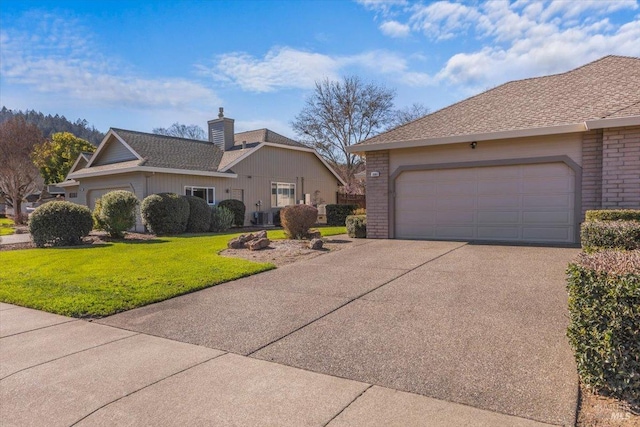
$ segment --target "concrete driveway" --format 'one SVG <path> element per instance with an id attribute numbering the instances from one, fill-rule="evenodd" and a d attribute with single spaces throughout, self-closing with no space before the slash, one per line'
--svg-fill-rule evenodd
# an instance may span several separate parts
<path id="1" fill-rule="evenodd" d="M 577 375 L 565 334 L 567 319 L 564 270 L 577 249 L 472 245 L 454 242 L 387 241 L 358 240 L 353 247 L 90 323 L 46 314 L 11 325 L 25 308 L 4 307 L 2 360 L 20 359 L 1 383 L 3 419 L 23 421 L 27 418 L 6 418 L 8 409 L 48 401 L 53 412 L 70 421 L 51 424 L 68 425 L 81 419 L 81 425 L 212 423 L 222 425 L 453 425 L 573 425 L 577 401 Z M 38 345 L 24 343 L 51 337 L 60 335 L 42 348 L 52 357 L 25 357 Z M 61 389 L 85 399 L 84 410 L 60 402 Z M 74 384 L 88 377 L 106 381 L 105 393 Z M 85 334 L 69 332 L 69 328 L 92 328 L 86 343 L 70 346 L 66 341 Z M 89 353 L 90 363 L 80 363 Z"/>
<path id="2" fill-rule="evenodd" d="M 104 324 L 249 356 L 286 365 L 553 424 L 572 425 L 575 416 L 577 393 L 577 374 L 565 334 L 567 322 L 565 268 L 579 250 L 562 248 L 472 245 L 457 242 L 387 241 L 360 241 L 357 246 L 154 305 L 124 313 L 102 320 Z"/>

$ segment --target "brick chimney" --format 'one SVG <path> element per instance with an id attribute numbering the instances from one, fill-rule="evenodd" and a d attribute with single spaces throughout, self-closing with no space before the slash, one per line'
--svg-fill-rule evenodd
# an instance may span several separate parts
<path id="1" fill-rule="evenodd" d="M 223 151 L 229 150 L 234 144 L 234 120 L 229 118 L 224 117 L 223 107 L 219 107 L 218 119 L 208 121 L 208 131 L 209 141 L 218 146 Z"/>

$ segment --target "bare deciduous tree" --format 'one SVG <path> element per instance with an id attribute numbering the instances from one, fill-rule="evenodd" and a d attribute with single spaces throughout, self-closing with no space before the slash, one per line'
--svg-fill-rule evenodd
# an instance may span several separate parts
<path id="1" fill-rule="evenodd" d="M 197 125 L 187 125 L 181 124 L 176 122 L 168 128 L 155 128 L 151 131 L 155 134 L 178 137 L 183 138 L 201 140 L 206 140 L 207 136 L 205 132 L 202 128 Z"/>
<path id="2" fill-rule="evenodd" d="M 386 127 L 392 114 L 395 92 L 380 85 L 362 82 L 357 76 L 346 77 L 341 81 L 331 81 L 327 79 L 316 83 L 313 94 L 307 98 L 306 103 L 302 110 L 291 124 L 303 143 L 315 149 L 333 165 L 344 165 L 343 179 L 348 183 L 353 182 L 353 176 L 363 159 L 346 151 L 348 147 L 375 135 Z"/>
<path id="3" fill-rule="evenodd" d="M 424 105 L 420 103 L 415 103 L 410 106 L 396 110 L 392 114 L 391 119 L 388 124 L 387 129 L 388 130 L 416 120 L 426 115 L 430 112 L 430 109 Z"/>
<path id="4" fill-rule="evenodd" d="M 0 125 L 0 190 L 4 193 L 7 200 L 14 209 L 14 220 L 16 224 L 21 223 L 23 219 L 21 214 L 22 200 L 28 195 L 37 190 L 39 181 L 39 171 L 32 161 L 31 154 L 35 146 L 43 141 L 43 137 L 36 125 L 27 123 L 24 118 L 19 116 L 10 119 Z"/>

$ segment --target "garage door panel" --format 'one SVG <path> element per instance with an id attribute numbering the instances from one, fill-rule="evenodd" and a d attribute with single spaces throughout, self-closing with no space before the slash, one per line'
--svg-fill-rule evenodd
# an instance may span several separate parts
<path id="1" fill-rule="evenodd" d="M 520 211 L 477 211 L 477 225 L 500 224 L 518 224 L 520 220 Z"/>
<path id="2" fill-rule="evenodd" d="M 474 208 L 475 202 L 472 197 L 464 196 L 460 196 L 456 197 L 449 197 L 433 198 L 432 201 L 435 205 L 435 208 L 439 210 L 449 210 L 460 209 L 471 210 Z"/>
<path id="3" fill-rule="evenodd" d="M 573 195 L 567 195 L 527 195 L 523 196 L 522 205 L 524 209 L 529 208 L 533 209 L 538 208 L 556 208 L 562 210 L 570 209 L 573 208 Z"/>
<path id="4" fill-rule="evenodd" d="M 574 209 L 574 193 L 575 173 L 564 163 L 482 167 L 441 170 L 414 171 L 401 174 L 396 183 L 395 216 L 395 237 L 402 238 L 468 239 L 545 242 L 573 242 L 575 238 Z"/>
<path id="5" fill-rule="evenodd" d="M 445 239 L 474 239 L 474 227 L 470 226 L 436 226 L 435 237 Z"/>
<path id="6" fill-rule="evenodd" d="M 437 196 L 462 195 L 466 195 L 471 196 L 476 193 L 476 188 L 475 181 L 469 182 L 465 181 L 463 182 L 438 182 L 437 187 Z"/>
<path id="7" fill-rule="evenodd" d="M 495 227 L 479 226 L 477 236 L 478 239 L 487 240 L 517 240 L 519 237 L 519 227 Z"/>
<path id="8" fill-rule="evenodd" d="M 550 224 L 548 223 L 571 225 L 572 221 L 569 212 L 565 211 L 561 211 L 551 212 L 547 211 L 539 212 L 534 211 L 532 212 L 523 212 L 523 222 L 526 224 Z"/>
<path id="9" fill-rule="evenodd" d="M 523 238 L 530 241 L 550 241 L 563 242 L 570 241 L 573 233 L 573 227 L 525 227 L 523 229 Z"/>
<path id="10" fill-rule="evenodd" d="M 479 195 L 477 198 L 477 209 L 502 208 L 513 208 L 517 209 L 521 206 L 520 197 L 506 197 L 503 195 Z"/>
<path id="11" fill-rule="evenodd" d="M 477 183 L 477 195 L 484 195 L 509 194 L 516 195 L 520 193 L 520 181 L 491 180 L 487 180 L 483 181 L 479 180 Z"/>
<path id="12" fill-rule="evenodd" d="M 437 211 L 435 216 L 437 224 L 469 224 L 473 223 L 474 217 L 474 212 L 470 211 L 457 211 Z"/>
<path id="13" fill-rule="evenodd" d="M 551 191 L 554 192 L 573 192 L 573 180 L 569 180 L 567 176 L 564 177 L 557 177 L 537 178 L 525 179 L 522 184 L 523 185 L 522 189 L 524 193 L 533 194 L 546 194 Z"/>

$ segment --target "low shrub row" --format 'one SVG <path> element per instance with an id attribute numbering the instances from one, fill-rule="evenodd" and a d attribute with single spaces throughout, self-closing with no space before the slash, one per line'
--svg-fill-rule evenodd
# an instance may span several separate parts
<path id="1" fill-rule="evenodd" d="M 42 205 L 36 208 L 30 216 L 29 223 L 29 231 L 36 246 L 43 247 L 47 245 L 56 246 L 72 246 L 82 243 L 82 238 L 88 235 L 93 227 L 93 220 L 91 212 L 88 207 L 64 201 L 53 201 Z"/>
<path id="2" fill-rule="evenodd" d="M 591 222 L 587 221 L 582 224 L 581 229 L 581 243 L 582 247 L 585 252 L 592 252 L 601 249 L 612 249 L 629 250 L 640 249 L 640 221 L 595 221 Z"/>
<path id="3" fill-rule="evenodd" d="M 351 215 L 357 208 L 357 205 L 345 204 L 327 204 L 326 207 L 327 225 L 332 226 L 345 226 L 347 216 Z"/>
<path id="4" fill-rule="evenodd" d="M 234 225 L 238 227 L 243 227 L 244 223 L 246 208 L 243 202 L 238 200 L 232 199 L 227 199 L 229 200 L 224 200 L 218 203 L 218 207 L 223 207 L 229 210 L 233 213 L 234 217 Z"/>
<path id="5" fill-rule="evenodd" d="M 608 210 L 590 210 L 585 213 L 585 221 L 589 222 L 596 221 L 640 221 L 640 210 L 628 209 L 610 209 Z"/>
<path id="6" fill-rule="evenodd" d="M 140 203 L 137 198 L 132 192 L 121 190 L 117 190 L 108 193 L 96 201 L 93 214 L 94 228 L 104 230 L 112 237 L 121 238 L 124 236 L 124 232 L 135 226 L 136 220 L 136 209 Z"/>
<path id="7" fill-rule="evenodd" d="M 317 222 L 318 211 L 315 207 L 308 205 L 291 205 L 280 210 L 280 217 L 282 226 L 287 237 L 291 239 L 304 239 L 309 233 L 310 228 Z"/>

